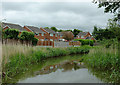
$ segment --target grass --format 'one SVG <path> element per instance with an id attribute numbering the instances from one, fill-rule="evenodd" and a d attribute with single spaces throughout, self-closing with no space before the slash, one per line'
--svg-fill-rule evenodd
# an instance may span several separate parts
<path id="1" fill-rule="evenodd" d="M 35 47 L 31 47 L 20 45 L 3 45 L 3 52 L 2 57 L 3 55 L 2 66 L 2 70 L 4 74 L 3 77 L 4 80 L 7 80 L 8 78 L 12 78 L 24 71 L 28 70 L 27 67 L 30 67 L 28 66 L 36 64 L 38 63 L 45 59 L 53 57 L 57 57 L 62 56 L 74 54 L 84 54 L 89 52 L 90 46 L 73 47 L 61 48 L 47 48 Z"/>
<path id="2" fill-rule="evenodd" d="M 87 66 L 93 69 L 97 69 L 95 70 L 103 72 L 104 76 L 104 78 L 108 77 L 108 76 L 105 76 L 106 73 L 106 75 L 109 74 L 109 76 L 109 78 L 107 79 L 112 80 L 108 82 L 116 83 L 120 83 L 119 78 L 120 80 L 120 56 L 118 56 L 118 54 L 117 49 L 109 48 L 105 48 L 101 46 L 100 47 L 96 47 L 96 48 L 90 50 L 89 54 L 84 57 L 84 61 Z"/>

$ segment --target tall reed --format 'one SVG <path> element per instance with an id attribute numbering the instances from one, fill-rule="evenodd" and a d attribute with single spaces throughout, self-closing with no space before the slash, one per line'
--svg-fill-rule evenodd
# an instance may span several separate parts
<path id="1" fill-rule="evenodd" d="M 4 74 L 3 79 L 6 80 L 9 78 L 11 78 L 15 76 L 21 72 L 23 72 L 29 69 L 26 68 L 29 67 L 31 65 L 36 64 L 47 58 L 56 57 L 67 55 L 74 54 L 81 54 L 88 53 L 90 48 L 89 46 L 74 47 L 60 48 L 48 48 L 38 47 L 34 47 L 19 45 L 3 45 L 3 53 L 2 57 L 3 55 L 2 66 L 2 70 Z"/>

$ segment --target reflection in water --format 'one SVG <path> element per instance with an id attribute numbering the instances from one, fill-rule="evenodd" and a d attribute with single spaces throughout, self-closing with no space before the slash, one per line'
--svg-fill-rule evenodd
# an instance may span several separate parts
<path id="1" fill-rule="evenodd" d="M 28 78 L 24 80 L 19 81 L 19 83 L 102 83 L 101 81 L 94 76 L 89 73 L 87 68 L 84 65 L 84 64 L 78 61 L 68 61 L 66 62 L 65 62 L 58 64 L 47 66 L 43 68 L 39 71 L 34 72 L 34 76 L 35 74 L 36 76 L 32 78 Z"/>
<path id="2" fill-rule="evenodd" d="M 45 60 L 36 65 L 30 66 L 26 72 L 22 73 L 22 72 L 15 77 L 7 81 L 7 83 L 17 83 L 15 82 L 22 83 L 101 83 L 102 81 L 97 78 L 92 74 L 88 70 L 82 62 L 82 55 L 74 55 L 70 56 L 67 56 L 52 58 Z"/>

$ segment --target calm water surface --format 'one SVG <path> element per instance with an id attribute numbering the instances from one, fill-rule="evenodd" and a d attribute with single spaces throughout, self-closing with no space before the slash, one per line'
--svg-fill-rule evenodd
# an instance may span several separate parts
<path id="1" fill-rule="evenodd" d="M 80 55 L 77 55 L 73 56 L 67 56 L 59 58 L 55 58 L 46 60 L 42 65 L 42 67 L 39 64 L 37 68 L 39 68 L 39 65 L 40 67 L 40 69 L 34 70 L 32 70 L 27 73 L 25 73 L 26 75 L 21 77 L 18 81 L 18 83 L 105 83 L 91 73 L 84 64 L 85 63 L 80 62 L 81 58 L 81 56 Z"/>

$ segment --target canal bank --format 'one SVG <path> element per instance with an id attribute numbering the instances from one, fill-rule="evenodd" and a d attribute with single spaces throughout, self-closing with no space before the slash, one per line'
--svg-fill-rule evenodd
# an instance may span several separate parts
<path id="1" fill-rule="evenodd" d="M 3 81 L 6 81 L 13 78 L 18 75 L 22 73 L 20 72 L 24 72 L 27 71 L 30 66 L 35 65 L 36 65 L 49 58 L 58 57 L 67 55 L 78 54 L 86 54 L 88 53 L 90 48 L 92 47 L 88 46 L 74 47 L 60 48 L 42 48 L 36 47 L 20 46 L 19 45 L 13 46 L 4 46 L 3 44 L 3 60 L 2 64 L 3 78 L 2 76 Z M 8 49 L 12 49 L 12 51 L 10 50 Z"/>

